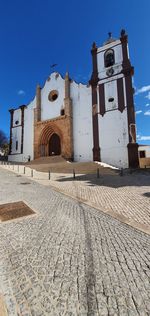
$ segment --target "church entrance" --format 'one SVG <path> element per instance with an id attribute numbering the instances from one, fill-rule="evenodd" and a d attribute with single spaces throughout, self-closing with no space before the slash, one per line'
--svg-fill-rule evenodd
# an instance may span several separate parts
<path id="1" fill-rule="evenodd" d="M 49 156 L 56 155 L 60 155 L 61 153 L 61 146 L 60 137 L 55 133 L 50 137 L 49 144 Z"/>

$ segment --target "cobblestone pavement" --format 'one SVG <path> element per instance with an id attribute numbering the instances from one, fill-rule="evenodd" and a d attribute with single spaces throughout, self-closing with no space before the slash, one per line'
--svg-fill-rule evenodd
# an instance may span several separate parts
<path id="1" fill-rule="evenodd" d="M 74 181 L 73 175 L 69 174 L 51 173 L 49 182 L 49 177 L 48 173 L 39 173 L 34 171 L 34 180 L 41 184 L 54 187 L 55 189 L 81 201 L 88 205 L 99 209 L 124 222 L 142 231 L 150 234 L 150 172 L 147 170 L 142 170 L 131 174 L 124 172 L 123 178 L 113 171 L 111 169 L 109 173 L 108 168 L 100 168 L 100 177 L 97 178 L 96 174 L 81 175 L 77 175 Z M 26 168 L 28 177 L 31 177 L 32 169 Z M 15 168 L 15 172 L 18 173 L 18 165 Z M 9 166 L 1 166 L 5 168 L 9 168 Z M 12 165 L 10 170 L 14 171 Z"/>
<path id="2" fill-rule="evenodd" d="M 58 175 L 54 175 L 51 181 L 39 181 L 44 184 L 50 185 L 69 195 L 78 199 L 84 201 L 92 206 L 100 208 L 105 212 L 116 215 L 116 217 L 119 217 L 123 222 L 127 222 L 134 226 L 150 232 L 150 173 L 148 174 L 140 174 L 124 175 L 123 177 L 110 175 L 104 175 L 100 176 L 100 179 L 96 179 L 96 175 L 81 176 L 77 177 L 78 180 L 73 181 L 72 178 L 64 178 Z"/>
<path id="3" fill-rule="evenodd" d="M 23 200 L 32 208 L 37 211 L 37 215 L 0 224 L 0 289 L 5 301 L 9 316 L 42 316 L 46 315 L 53 316 L 128 316 L 150 316 L 150 236 L 143 233 L 118 221 L 103 213 L 54 191 L 50 187 L 41 185 L 24 177 L 20 177 L 13 173 L 0 168 L 0 203 Z M 25 182 L 30 184 L 21 185 Z"/>

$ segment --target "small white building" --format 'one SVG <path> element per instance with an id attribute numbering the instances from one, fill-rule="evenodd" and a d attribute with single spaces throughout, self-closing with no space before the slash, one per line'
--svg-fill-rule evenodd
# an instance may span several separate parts
<path id="1" fill-rule="evenodd" d="M 10 148 L 9 161 L 25 162 L 30 158 L 31 160 L 42 156 L 61 155 L 65 158 L 76 161 L 101 161 L 119 167 L 137 167 L 139 163 L 138 158 L 138 145 L 136 142 L 136 135 L 132 80 L 133 70 L 129 59 L 128 46 L 128 37 L 123 29 L 120 38 L 116 40 L 109 33 L 109 38 L 99 49 L 94 42 L 91 51 L 92 55 L 93 67 L 90 81 L 87 85 L 79 84 L 69 78 L 68 72 L 64 79 L 59 73 L 53 72 L 45 83 L 44 87 L 37 86 L 35 98 L 26 106 L 22 105 L 18 109 L 10 109 L 11 118 L 10 131 Z"/>
<path id="2" fill-rule="evenodd" d="M 150 145 L 139 145 L 138 150 L 139 154 L 139 158 L 150 158 Z"/>
<path id="3" fill-rule="evenodd" d="M 150 145 L 139 145 L 138 150 L 139 156 L 139 160 L 140 168 L 146 168 L 148 167 L 149 169 L 150 165 Z"/>

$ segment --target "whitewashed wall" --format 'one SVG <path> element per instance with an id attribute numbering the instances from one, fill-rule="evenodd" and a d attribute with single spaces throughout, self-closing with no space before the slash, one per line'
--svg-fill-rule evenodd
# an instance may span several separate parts
<path id="1" fill-rule="evenodd" d="M 105 105 L 106 111 L 112 110 L 113 109 L 117 109 L 118 107 L 118 100 L 117 85 L 117 81 L 115 80 L 107 82 L 106 82 L 104 86 L 105 100 Z M 110 97 L 111 98 L 115 99 L 111 102 L 109 102 Z"/>
<path id="2" fill-rule="evenodd" d="M 99 137 L 100 141 L 101 157 L 101 161 L 110 164 L 114 166 L 119 167 L 127 168 L 128 166 L 128 155 L 127 144 L 129 143 L 128 130 L 127 113 L 127 109 L 125 109 L 123 113 L 117 110 L 107 112 L 103 117 L 99 115 Z"/>
<path id="3" fill-rule="evenodd" d="M 73 133 L 74 155 L 74 160 L 77 161 L 92 161 L 93 159 L 93 154 L 92 150 L 93 146 L 93 141 L 92 120 L 92 105 L 91 92 L 91 88 L 81 84 L 78 84 L 73 81 L 71 84 L 71 96 L 73 104 Z"/>
<path id="4" fill-rule="evenodd" d="M 34 109 L 36 105 L 36 98 L 34 98 L 34 100 L 29 104 L 25 110 L 24 115 L 24 138 L 23 155 L 23 161 L 27 161 L 29 156 L 32 161 L 34 158 L 34 122 Z"/>
<path id="5" fill-rule="evenodd" d="M 22 128 L 23 127 L 20 126 L 12 128 L 12 152 L 10 153 L 14 154 L 18 154 L 21 153 L 21 140 Z M 16 151 L 16 140 L 18 143 L 18 148 Z"/>
<path id="6" fill-rule="evenodd" d="M 21 124 L 21 109 L 17 109 L 14 111 L 13 118 L 13 126 L 17 126 Z M 18 124 L 15 123 L 18 121 Z"/>
<path id="7" fill-rule="evenodd" d="M 8 157 L 8 160 L 15 161 L 20 159 L 21 153 L 21 142 L 22 126 L 20 126 L 21 122 L 21 109 L 16 109 L 13 114 L 13 120 L 12 137 L 12 145 L 11 154 L 13 154 Z M 18 142 L 18 148 L 16 151 L 16 142 Z"/>
<path id="8" fill-rule="evenodd" d="M 9 155 L 8 157 L 8 161 L 13 162 L 23 162 L 23 154 L 14 155 L 16 154 L 12 155 Z"/>
<path id="9" fill-rule="evenodd" d="M 128 168 L 128 150 L 127 146 L 129 142 L 128 129 L 127 108 L 121 113 L 118 109 L 118 99 L 117 84 L 116 80 L 111 81 L 111 79 L 109 78 L 104 80 L 105 102 L 105 107 L 106 111 L 104 116 L 99 115 L 99 137 L 101 153 L 101 158 L 102 162 L 105 162 L 114 166 L 119 167 Z M 124 92 L 124 96 L 125 106 L 126 107 L 126 102 L 125 81 L 123 77 Z M 109 97 L 113 97 L 115 101 L 111 102 L 108 101 Z M 114 79 L 120 78 L 123 75 L 119 75 L 114 77 Z M 98 108 L 100 108 L 100 105 L 98 101 Z M 99 101 L 99 96 L 98 99 Z"/>
<path id="10" fill-rule="evenodd" d="M 52 73 L 48 80 L 46 82 L 44 86 L 41 90 L 41 120 L 46 120 L 54 118 L 60 116 L 60 112 L 62 107 L 63 107 L 65 94 L 65 83 L 64 79 L 60 75 L 56 73 Z M 57 90 L 58 92 L 58 98 L 54 101 L 49 101 L 48 97 L 49 93 L 53 90 Z"/>
<path id="11" fill-rule="evenodd" d="M 15 121 L 19 120 L 19 124 L 17 125 L 21 124 L 21 111 L 22 110 L 18 109 L 14 111 L 13 121 L 13 125 L 17 127 L 12 128 L 12 146 L 11 155 L 7 156 L 9 161 L 23 162 L 29 161 L 28 160 L 29 155 L 32 161 L 33 157 L 34 143 L 34 110 L 36 103 L 36 98 L 34 98 L 24 111 L 24 131 L 23 150 L 23 154 L 21 154 L 21 144 L 22 126 L 16 126 Z M 18 150 L 16 150 L 16 141 L 18 141 Z"/>

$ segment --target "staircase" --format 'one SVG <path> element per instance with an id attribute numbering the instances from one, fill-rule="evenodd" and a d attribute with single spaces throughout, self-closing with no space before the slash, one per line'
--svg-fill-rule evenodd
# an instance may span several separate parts
<path id="1" fill-rule="evenodd" d="M 58 155 L 56 156 L 50 156 L 42 157 L 38 158 L 26 163 L 26 165 L 32 165 L 47 164 L 51 164 L 56 163 L 65 162 L 67 161 L 63 158 L 61 158 L 63 157 Z"/>
<path id="2" fill-rule="evenodd" d="M 48 172 L 50 171 L 54 173 L 73 173 L 73 169 L 74 170 L 76 174 L 96 174 L 98 169 L 99 169 L 100 174 L 111 174 L 115 175 L 117 172 L 114 170 L 110 168 L 101 166 L 94 162 L 69 162 L 60 156 L 51 156 L 49 157 L 41 157 L 32 161 L 25 163 L 30 167 L 38 171 L 44 172 Z"/>

